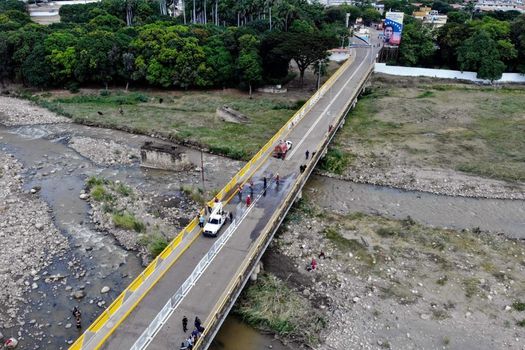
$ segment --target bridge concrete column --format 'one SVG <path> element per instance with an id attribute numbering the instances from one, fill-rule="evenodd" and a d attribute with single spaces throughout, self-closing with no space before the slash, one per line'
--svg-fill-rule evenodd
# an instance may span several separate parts
<path id="1" fill-rule="evenodd" d="M 258 277 L 258 275 L 263 269 L 263 264 L 260 260 L 255 267 L 254 270 L 250 276 L 250 280 L 252 281 L 256 281 Z"/>
<path id="2" fill-rule="evenodd" d="M 302 199 L 302 189 L 300 190 L 299 191 L 295 199 L 296 204 L 298 202 Z"/>

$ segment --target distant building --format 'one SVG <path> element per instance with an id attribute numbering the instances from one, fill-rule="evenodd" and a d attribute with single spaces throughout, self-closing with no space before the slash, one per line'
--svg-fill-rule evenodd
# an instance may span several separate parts
<path id="1" fill-rule="evenodd" d="M 356 5 L 360 5 L 365 1 L 357 0 L 319 0 L 318 2 L 323 5 L 328 6 L 333 6 L 342 5 L 344 4 L 358 6 Z M 374 2 L 369 4 L 369 5 L 374 7 L 377 11 L 383 14 L 384 10 L 384 4 L 380 3 L 376 3 Z M 309 1 L 312 2 L 311 0 Z"/>
<path id="2" fill-rule="evenodd" d="M 492 11 L 518 11 L 525 14 L 525 7 L 524 0 L 478 0 L 474 8 L 479 11 L 489 12 Z"/>
<path id="3" fill-rule="evenodd" d="M 437 10 L 433 10 L 429 7 L 421 7 L 416 11 L 414 11 L 412 15 L 417 19 L 422 21 L 426 25 L 431 26 L 433 29 L 442 27 L 447 23 L 448 17 L 445 15 L 440 15 Z"/>

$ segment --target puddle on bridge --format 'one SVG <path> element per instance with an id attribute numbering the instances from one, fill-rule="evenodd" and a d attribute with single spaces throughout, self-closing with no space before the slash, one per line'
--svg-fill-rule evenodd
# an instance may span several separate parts
<path id="1" fill-rule="evenodd" d="M 261 350 L 270 348 L 274 350 L 290 350 L 294 348 L 283 345 L 278 339 L 276 339 L 272 336 L 263 334 L 252 328 L 244 323 L 235 316 L 229 315 L 226 319 L 216 336 L 212 344 L 209 348 L 211 350 Z"/>

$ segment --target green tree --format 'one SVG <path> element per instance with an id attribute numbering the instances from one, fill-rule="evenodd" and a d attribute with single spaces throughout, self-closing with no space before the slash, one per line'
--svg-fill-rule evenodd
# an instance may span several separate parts
<path id="1" fill-rule="evenodd" d="M 512 22 L 511 26 L 511 30 L 510 37 L 513 44 L 517 50 L 516 60 L 513 63 L 517 71 L 525 74 L 525 15 L 521 15 Z"/>
<path id="2" fill-rule="evenodd" d="M 406 25 L 403 30 L 403 37 L 400 45 L 398 62 L 402 65 L 407 66 L 422 66 L 429 62 L 433 56 L 436 50 L 436 46 L 432 37 L 432 34 L 429 28 L 425 26 L 419 21 L 413 21 Z"/>
<path id="3" fill-rule="evenodd" d="M 3 0 L 1 1 L 0 2 L 0 13 L 3 13 L 7 11 L 13 10 L 21 12 L 26 13 L 26 6 L 24 2 L 16 0 Z"/>
<path id="4" fill-rule="evenodd" d="M 481 79 L 487 79 L 491 81 L 500 79 L 505 69 L 505 64 L 502 62 L 497 42 L 491 38 L 490 34 L 483 30 L 478 31 L 461 45 L 458 50 L 458 60 L 461 70 L 472 70 L 477 72 L 477 77 Z"/>
<path id="5" fill-rule="evenodd" d="M 49 63 L 50 74 L 53 78 L 53 83 L 64 83 L 71 80 L 74 80 L 74 71 L 77 64 L 77 57 L 76 46 L 78 39 L 74 34 L 66 31 L 59 31 L 49 34 L 44 42 L 47 51 L 46 62 Z"/>
<path id="6" fill-rule="evenodd" d="M 291 32 L 287 33 L 285 41 L 279 45 L 279 49 L 286 53 L 296 63 L 300 73 L 300 77 L 301 87 L 303 84 L 305 71 L 313 63 L 326 58 L 328 49 L 337 46 L 337 40 L 334 36 L 329 36 L 317 30 L 312 33 Z"/>
<path id="7" fill-rule="evenodd" d="M 439 48 L 438 62 L 447 69 L 459 69 L 458 59 L 457 59 L 459 47 L 472 35 L 472 30 L 467 24 L 448 23 L 438 30 L 438 34 L 437 41 Z"/>
<path id="8" fill-rule="evenodd" d="M 253 85 L 259 83 L 262 79 L 262 72 L 261 59 L 258 53 L 259 42 L 255 36 L 249 34 L 245 34 L 239 38 L 239 43 L 240 51 L 238 61 L 238 68 L 240 73 L 241 81 L 247 84 L 249 88 L 249 96 L 252 97 L 252 89 Z"/>
<path id="9" fill-rule="evenodd" d="M 369 7 L 363 10 L 362 16 L 363 20 L 366 25 L 370 25 L 372 23 L 379 22 L 381 19 L 381 15 L 375 8 Z"/>
<path id="10" fill-rule="evenodd" d="M 466 21 L 470 19 L 470 15 L 467 13 L 463 11 L 449 11 L 447 15 L 448 18 L 447 23 L 451 23 L 462 24 L 466 23 Z"/>

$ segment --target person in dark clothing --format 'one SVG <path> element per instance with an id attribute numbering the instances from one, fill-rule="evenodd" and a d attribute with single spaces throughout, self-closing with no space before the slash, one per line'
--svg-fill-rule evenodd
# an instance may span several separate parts
<path id="1" fill-rule="evenodd" d="M 76 318 L 76 327 L 79 331 L 81 328 L 81 318 L 82 317 L 78 316 Z"/>
<path id="2" fill-rule="evenodd" d="M 242 193 L 243 189 L 242 185 L 239 185 L 238 188 L 238 194 L 239 200 L 241 203 L 242 199 Z"/>
<path id="3" fill-rule="evenodd" d="M 266 189 L 267 185 L 267 179 L 265 175 L 263 178 L 263 188 Z"/>
<path id="4" fill-rule="evenodd" d="M 308 159 L 309 157 L 309 152 L 310 151 L 306 150 L 305 155 L 305 159 Z"/>
<path id="5" fill-rule="evenodd" d="M 212 207 L 209 205 L 207 205 L 208 213 L 211 214 L 212 212 Z"/>
<path id="6" fill-rule="evenodd" d="M 195 328 L 197 328 L 197 331 L 199 329 L 201 325 L 201 321 L 198 316 L 196 316 L 194 322 Z"/>
<path id="7" fill-rule="evenodd" d="M 81 313 L 79 309 L 75 306 L 72 312 L 72 313 L 75 318 L 80 317 L 81 317 Z"/>
<path id="8" fill-rule="evenodd" d="M 188 320 L 186 316 L 184 316 L 182 320 L 183 332 L 187 332 L 188 328 L 187 329 L 188 321 Z"/>
<path id="9" fill-rule="evenodd" d="M 230 210 L 229 215 L 230 222 L 233 222 L 233 212 L 231 211 Z"/>

